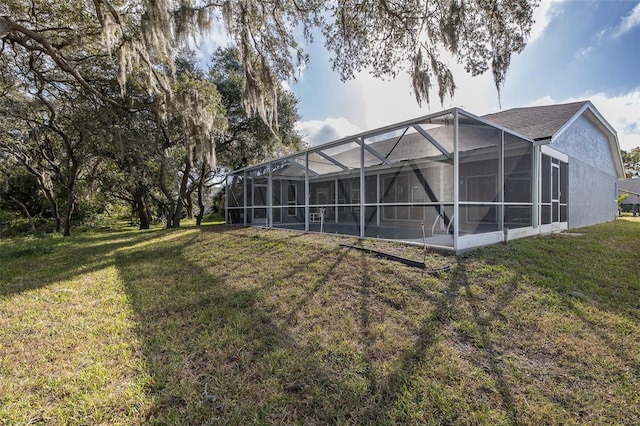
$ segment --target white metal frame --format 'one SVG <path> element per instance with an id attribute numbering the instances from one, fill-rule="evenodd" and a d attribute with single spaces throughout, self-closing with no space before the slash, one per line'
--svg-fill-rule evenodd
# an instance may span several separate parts
<path id="1" fill-rule="evenodd" d="M 532 206 L 532 222 L 530 227 L 513 231 L 511 235 L 534 234 L 539 222 L 539 199 L 540 153 L 548 151 L 548 147 L 542 146 L 532 157 L 531 181 L 532 180 L 531 203 L 504 203 L 504 175 L 505 133 L 509 133 L 535 146 L 535 142 L 525 137 L 458 108 L 447 110 L 345 138 L 258 165 L 239 170 L 231 173 L 243 175 L 244 201 L 242 207 L 229 207 L 229 193 L 226 194 L 227 210 L 244 210 L 244 224 L 247 225 L 247 208 L 254 208 L 247 205 L 247 172 L 268 164 L 267 205 L 268 210 L 267 219 L 268 226 L 273 226 L 273 209 L 290 206 L 273 206 L 273 186 L 275 180 L 279 180 L 273 169 L 274 163 L 287 162 L 304 172 L 304 177 L 282 179 L 300 181 L 304 178 L 304 206 L 296 203 L 296 209 L 304 207 L 304 223 L 300 222 L 306 232 L 310 230 L 310 225 L 320 220 L 322 225 L 326 225 L 324 213 L 318 218 L 320 209 L 333 208 L 335 224 L 339 224 L 339 207 L 359 208 L 358 228 L 360 237 L 365 238 L 366 215 L 367 207 L 377 207 L 375 223 L 381 225 L 382 214 L 381 209 L 387 206 L 442 206 L 452 206 L 453 212 L 446 226 L 447 231 L 451 231 L 452 245 L 444 247 L 459 252 L 469 248 L 500 241 L 509 237 L 501 231 L 461 236 L 459 231 L 460 219 L 460 144 L 459 135 L 460 117 L 468 118 L 492 127 L 500 131 L 499 159 L 499 174 L 496 182 L 499 186 L 497 202 L 488 204 L 497 206 L 498 225 L 500 229 L 504 229 L 504 213 L 505 205 Z M 453 160 L 453 199 L 434 202 L 410 202 L 381 203 L 381 175 L 395 166 L 373 147 L 368 145 L 366 141 L 371 138 L 408 128 L 414 129 L 441 153 L 444 160 Z M 343 176 L 353 176 L 354 169 L 329 155 L 326 151 L 346 145 L 359 146 L 359 190 L 360 196 L 357 203 L 339 203 L 339 179 Z M 320 204 L 318 200 L 310 200 L 310 180 L 321 176 L 312 169 L 309 157 L 313 152 L 335 166 L 339 171 L 326 176 L 327 182 L 335 181 L 333 203 Z M 448 115 L 452 115 L 453 148 L 451 153 L 422 127 L 421 123 Z M 365 177 L 371 176 L 370 171 L 376 175 L 377 189 L 377 203 L 367 203 Z M 365 155 L 376 157 L 380 162 L 380 166 L 365 168 Z M 479 203 L 465 202 L 465 205 L 479 204 L 484 205 L 488 203 Z M 281 199 L 285 198 L 281 187 Z M 443 167 L 441 173 L 447 168 Z"/>

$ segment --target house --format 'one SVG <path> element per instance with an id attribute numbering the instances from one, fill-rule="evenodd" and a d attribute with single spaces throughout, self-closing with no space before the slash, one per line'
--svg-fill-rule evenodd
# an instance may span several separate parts
<path id="1" fill-rule="evenodd" d="M 617 212 L 617 183 L 624 175 L 616 132 L 589 101 L 575 103 L 514 109 L 479 117 L 458 107 L 358 134 L 230 173 L 227 178 L 226 203 L 226 223 L 342 234 L 423 244 L 459 253 L 472 248 L 518 238 L 613 220 Z"/>
<path id="2" fill-rule="evenodd" d="M 589 101 L 565 104 L 524 108 L 519 108 L 485 116 L 489 120 L 523 134 L 540 144 L 543 156 L 548 156 L 567 163 L 569 171 L 568 175 L 567 198 L 572 201 L 568 205 L 567 226 L 572 229 L 612 220 L 617 213 L 617 185 L 619 180 L 625 177 L 623 164 L 616 133 L 612 127 Z"/>
<path id="3" fill-rule="evenodd" d="M 622 211 L 628 212 L 632 211 L 634 205 L 640 206 L 640 178 L 632 178 L 619 182 L 618 193 L 619 197 L 623 194 L 628 194 L 624 200 L 621 205 Z"/>

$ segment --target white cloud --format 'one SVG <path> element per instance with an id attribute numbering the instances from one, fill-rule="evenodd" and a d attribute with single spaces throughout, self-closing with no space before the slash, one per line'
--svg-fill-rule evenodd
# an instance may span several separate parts
<path id="1" fill-rule="evenodd" d="M 592 46 L 588 46 L 588 47 L 578 49 L 575 54 L 575 57 L 579 59 L 584 58 L 585 58 L 593 51 L 593 47 Z"/>
<path id="2" fill-rule="evenodd" d="M 552 7 L 554 3 L 558 3 L 563 0 L 542 0 L 533 13 L 534 24 L 532 26 L 528 43 L 530 43 L 541 36 L 552 19 L 560 13 L 558 9 Z"/>
<path id="3" fill-rule="evenodd" d="M 640 147 L 640 87 L 636 87 L 635 89 L 623 95 L 611 97 L 604 93 L 600 93 L 590 96 L 590 100 L 609 122 L 617 131 L 621 149 L 628 150 L 634 147 Z"/>
<path id="4" fill-rule="evenodd" d="M 355 83 L 359 86 L 362 99 L 361 105 L 362 111 L 362 125 L 367 129 L 371 129 L 427 114 L 426 107 L 420 108 L 411 92 L 408 74 L 402 72 L 393 80 L 382 80 L 363 72 L 356 76 Z"/>
<path id="5" fill-rule="evenodd" d="M 636 147 L 640 147 L 640 86 L 624 94 L 616 96 L 612 96 L 602 92 L 598 93 L 588 93 L 581 97 L 574 97 L 561 100 L 555 100 L 549 96 L 542 97 L 531 102 L 526 106 L 534 106 L 590 100 L 607 121 L 616 129 L 621 149 L 628 150 Z"/>
<path id="6" fill-rule="evenodd" d="M 370 82 L 365 82 L 365 92 L 366 126 L 364 130 L 343 117 L 304 121 L 297 123 L 296 129 L 306 137 L 302 138 L 313 146 L 379 127 L 441 110 L 438 99 L 431 111 L 418 107 L 413 96 L 408 95 L 407 86 L 398 81 L 380 83 L 372 77 Z M 604 92 L 586 93 L 581 96 L 562 99 L 555 99 L 549 95 L 538 98 L 522 106 L 537 106 L 590 100 L 602 114 L 607 121 L 616 129 L 621 149 L 628 150 L 640 146 L 640 85 L 627 93 L 613 96 Z M 459 78 L 457 95 L 444 108 L 458 106 L 474 114 L 481 115 L 497 110 L 497 97 L 491 76 L 472 77 L 465 75 Z M 398 89 L 403 86 L 407 89 L 403 91 Z"/>
<path id="7" fill-rule="evenodd" d="M 640 3 L 638 3 L 631 11 L 627 16 L 623 17 L 619 25 L 614 29 L 613 34 L 614 38 L 619 37 L 636 27 L 640 27 Z"/>
<path id="8" fill-rule="evenodd" d="M 281 86 L 284 90 L 289 92 L 293 92 L 292 88 L 291 87 L 288 82 L 289 81 L 283 80 L 281 82 Z"/>
<path id="9" fill-rule="evenodd" d="M 547 96 L 542 97 L 523 105 L 523 107 L 542 106 L 560 103 L 565 103 L 561 101 L 559 102 L 555 100 L 551 97 L 547 95 Z M 580 99 L 583 100 L 585 99 Z M 565 101 L 568 102 L 570 101 Z"/>
<path id="10" fill-rule="evenodd" d="M 191 40 L 190 46 L 195 49 L 198 57 L 204 65 L 208 66 L 211 57 L 219 47 L 227 47 L 231 45 L 231 40 L 222 22 L 219 18 L 213 20 L 210 30 L 205 33 L 198 36 L 195 40 Z"/>
<path id="11" fill-rule="evenodd" d="M 383 81 L 364 72 L 357 75 L 354 81 L 360 88 L 361 103 L 360 110 L 363 119 L 355 121 L 365 129 L 372 129 L 437 112 L 454 107 L 459 107 L 476 114 L 483 114 L 498 109 L 498 96 L 491 72 L 474 77 L 465 71 L 463 66 L 452 59 L 447 61 L 442 54 L 442 60 L 451 70 L 454 76 L 456 87 L 454 98 L 446 97 L 441 105 L 435 84 L 430 94 L 430 106 L 425 103 L 419 106 L 413 93 L 409 75 L 401 70 L 397 77 L 389 81 Z"/>
<path id="12" fill-rule="evenodd" d="M 343 117 L 330 117 L 323 120 L 309 120 L 296 123 L 296 130 L 303 136 L 303 140 L 313 146 L 332 141 L 348 136 L 361 133 L 363 129 L 353 124 Z"/>

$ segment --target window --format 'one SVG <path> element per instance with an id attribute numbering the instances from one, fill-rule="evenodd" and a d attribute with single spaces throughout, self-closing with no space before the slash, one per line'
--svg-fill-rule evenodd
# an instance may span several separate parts
<path id="1" fill-rule="evenodd" d="M 467 201 L 484 202 L 493 202 L 497 201 L 498 186 L 497 181 L 497 175 L 485 175 L 483 176 L 470 176 L 466 178 L 467 190 Z"/>
<path id="2" fill-rule="evenodd" d="M 416 179 L 409 174 L 397 174 L 384 176 L 381 180 L 383 187 L 381 193 L 381 202 L 390 204 L 397 203 L 402 203 L 406 205 L 392 206 L 382 206 L 383 218 L 387 220 L 409 220 L 420 221 L 424 219 L 424 210 L 423 206 L 411 206 L 406 204 L 411 203 L 422 203 L 427 202 L 427 196 L 424 186 L 416 183 Z"/>
<path id="3" fill-rule="evenodd" d="M 382 203 L 395 203 L 395 186 L 394 188 L 395 176 L 386 176 L 383 180 L 383 187 L 381 193 Z"/>
<path id="4" fill-rule="evenodd" d="M 409 201 L 409 190 L 410 192 L 409 183 L 409 175 L 400 175 L 396 181 L 396 201 L 399 202 L 405 203 Z"/>
<path id="5" fill-rule="evenodd" d="M 530 172 L 517 172 L 505 176 L 505 202 L 512 202 L 531 203 L 531 187 Z"/>

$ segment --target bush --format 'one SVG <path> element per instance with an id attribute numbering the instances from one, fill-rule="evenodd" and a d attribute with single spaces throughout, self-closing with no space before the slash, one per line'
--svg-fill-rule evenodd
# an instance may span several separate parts
<path id="1" fill-rule="evenodd" d="M 0 211 L 0 237 L 5 238 L 9 238 L 33 233 L 30 226 L 28 219 L 22 215 L 16 212 L 6 211 Z M 39 217 L 35 217 L 33 218 L 36 228 L 36 233 L 49 233 L 54 231 L 55 227 L 55 222 L 51 219 Z"/>
<path id="2" fill-rule="evenodd" d="M 204 215 L 203 218 L 202 222 L 204 223 L 209 222 L 224 222 L 224 212 L 215 212 Z"/>

